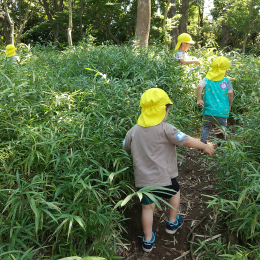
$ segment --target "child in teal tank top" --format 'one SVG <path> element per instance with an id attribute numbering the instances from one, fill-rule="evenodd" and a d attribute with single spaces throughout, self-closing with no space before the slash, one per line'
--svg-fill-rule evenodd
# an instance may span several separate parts
<path id="1" fill-rule="evenodd" d="M 201 141 L 206 144 L 209 133 L 212 124 L 220 126 L 223 128 L 225 128 L 227 124 L 227 118 L 229 117 L 229 113 L 231 109 L 233 97 L 233 88 L 230 80 L 226 77 L 228 70 L 230 67 L 230 63 L 228 59 L 224 57 L 216 57 L 212 63 L 212 67 L 204 79 L 200 81 L 197 90 L 197 104 L 203 107 L 203 120 L 201 134 Z M 220 128 L 216 130 L 219 132 L 218 137 L 224 137 Z M 201 98 L 202 93 L 205 88 L 203 100 Z"/>

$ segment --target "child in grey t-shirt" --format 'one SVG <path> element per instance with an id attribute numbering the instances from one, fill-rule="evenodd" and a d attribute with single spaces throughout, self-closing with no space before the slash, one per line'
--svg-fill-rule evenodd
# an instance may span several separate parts
<path id="1" fill-rule="evenodd" d="M 186 146 L 192 148 L 201 149 L 211 156 L 214 152 L 214 148 L 199 141 L 183 133 L 172 125 L 166 122 L 169 112 L 169 108 L 172 103 L 166 92 L 158 88 L 151 88 L 143 93 L 140 103 L 142 108 L 142 112 L 138 120 L 137 124 L 128 131 L 124 140 L 123 149 L 127 152 L 132 154 L 134 169 L 135 185 L 137 189 L 149 186 L 154 186 L 165 187 L 170 189 L 169 195 L 161 193 L 158 191 L 153 192 L 154 195 L 168 199 L 170 204 L 174 208 L 169 208 L 169 216 L 166 225 L 166 232 L 170 234 L 176 233 L 177 229 L 182 226 L 183 222 L 182 217 L 178 213 L 180 201 L 180 194 L 179 185 L 176 179 L 178 175 L 177 161 L 176 146 Z M 155 203 L 149 197 L 144 195 L 141 201 L 142 205 L 142 223 L 144 235 L 142 242 L 142 247 L 145 252 L 151 252 L 155 241 L 155 231 L 153 228 L 153 212 L 155 208 Z"/>

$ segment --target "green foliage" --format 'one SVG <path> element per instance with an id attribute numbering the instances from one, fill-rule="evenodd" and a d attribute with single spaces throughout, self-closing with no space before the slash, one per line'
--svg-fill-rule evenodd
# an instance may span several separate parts
<path id="1" fill-rule="evenodd" d="M 200 58 L 201 66 L 180 66 L 174 59 L 174 54 L 160 47 L 140 49 L 135 46 L 105 46 L 95 47 L 89 42 L 57 52 L 51 44 L 45 46 L 37 45 L 32 49 L 22 44 L 18 50 L 21 60 L 20 66 L 4 65 L 0 66 L 0 163 L 1 172 L 0 179 L 0 230 L 0 256 L 6 259 L 35 259 L 38 255 L 52 260 L 72 255 L 99 256 L 108 259 L 115 259 L 117 243 L 123 245 L 121 234 L 123 230 L 124 211 L 118 206 L 129 205 L 129 201 L 135 194 L 141 199 L 142 193 L 149 192 L 150 187 L 135 193 L 133 186 L 133 172 L 131 159 L 121 148 L 122 142 L 126 133 L 135 123 L 140 113 L 139 102 L 141 94 L 148 88 L 159 87 L 167 92 L 174 104 L 169 115 L 169 121 L 184 132 L 195 137 L 201 125 L 201 109 L 197 107 L 195 100 L 196 87 L 198 83 L 207 73 L 212 58 L 220 54 L 214 49 L 203 50 L 189 53 Z M 244 57 L 232 51 L 228 55 L 233 65 L 230 74 L 236 93 L 231 120 L 240 124 L 230 129 L 231 135 L 226 145 L 219 149 L 218 156 L 212 159 L 217 163 L 222 193 L 210 203 L 238 216 L 236 220 L 227 222 L 230 227 L 246 239 L 257 239 L 259 234 L 258 180 L 259 164 L 259 109 L 257 104 L 259 96 L 259 61 L 252 56 Z M 4 52 L 1 53 L 0 62 L 4 60 Z"/>
<path id="2" fill-rule="evenodd" d="M 107 260 L 104 258 L 99 257 L 95 257 L 91 256 L 93 257 L 88 256 L 83 258 L 75 256 L 73 257 L 68 257 L 60 259 L 58 260 Z"/>
<path id="3" fill-rule="evenodd" d="M 226 47 L 230 45 L 241 49 L 242 44 L 245 39 L 245 33 L 248 33 L 246 53 L 254 53 L 259 56 L 259 0 L 231 0 L 214 0 L 214 7 L 211 11 L 213 18 L 213 22 L 207 15 L 204 7 L 208 5 L 207 1 L 201 0 L 191 0 L 189 6 L 187 21 L 188 27 L 188 32 L 196 42 L 196 47 L 205 46 L 219 46 Z M 74 0 L 72 4 L 73 27 L 72 32 L 73 44 L 78 44 L 91 34 L 94 38 L 97 45 L 122 44 L 129 42 L 134 38 L 137 13 L 137 0 L 124 0 L 126 1 L 112 0 L 108 1 L 102 0 Z M 33 1 L 25 0 L 19 0 L 18 4 L 14 1 L 6 0 L 9 10 L 10 15 L 14 23 L 14 28 L 16 37 L 21 28 L 23 28 L 21 38 L 15 40 L 15 44 L 18 44 L 20 40 L 27 44 L 34 44 L 39 43 L 48 45 L 48 42 L 55 42 L 56 47 L 63 48 L 67 46 L 67 33 L 69 14 L 69 8 L 68 1 L 60 0 Z M 169 47 L 171 40 L 171 28 L 179 26 L 181 15 L 182 1 L 176 1 L 176 13 L 174 17 L 169 18 L 169 11 L 165 31 L 162 27 L 167 0 L 161 1 L 151 1 L 151 22 L 149 40 L 149 44 L 159 43 L 163 45 L 166 41 Z M 5 13 L 0 17 L 0 21 L 3 26 L 0 27 L 0 46 L 4 46 L 9 43 L 9 23 Z M 25 21 L 25 16 L 30 5 L 29 20 Z M 4 11 L 3 0 L 0 5 Z M 223 43 L 226 38 L 230 38 L 227 42 Z M 26 22 L 24 29 L 22 24 Z"/>
<path id="4" fill-rule="evenodd" d="M 232 40 L 227 42 L 227 45 L 232 45 L 232 47 L 241 48 L 244 41 L 248 42 L 248 46 L 251 48 L 246 49 L 246 53 L 250 53 L 250 51 L 257 54 L 258 52 L 255 45 L 258 35 L 259 31 L 258 30 L 260 22 L 259 16 L 259 12 L 260 4 L 259 0 L 245 0 L 241 1 L 222 0 L 214 0 L 214 7 L 211 12 L 214 20 L 215 39 L 219 44 L 228 37 Z M 246 34 L 248 34 L 248 39 L 244 39 Z"/>
<path id="5" fill-rule="evenodd" d="M 179 112 L 172 115 L 171 120 L 177 117 L 176 125 L 182 126 L 183 131 L 192 132 L 192 120 L 183 116 L 186 112 L 193 113 L 193 109 L 185 104 L 193 104 L 193 94 L 188 83 L 182 79 L 185 70 L 174 62 L 173 55 L 160 48 L 140 49 L 126 46 L 94 47 L 90 42 L 75 48 L 69 48 L 62 52 L 55 50 L 52 45 L 32 48 L 21 45 L 18 50 L 21 60 L 20 66 L 6 64 L 1 66 L 0 75 L 1 96 L 0 119 L 1 136 L 0 149 L 1 172 L 0 203 L 1 220 L 0 233 L 0 254 L 4 254 L 7 259 L 12 259 L 12 255 L 17 258 L 32 259 L 37 255 L 57 259 L 57 257 L 73 255 L 98 255 L 111 259 L 115 255 L 117 244 L 124 244 L 120 237 L 123 230 L 123 210 L 114 207 L 120 200 L 133 192 L 133 176 L 131 158 L 121 149 L 123 139 L 128 129 L 134 125 L 140 112 L 139 101 L 142 92 L 151 87 L 161 87 L 168 92 L 175 103 L 174 110 Z M 186 98 L 182 99 L 185 92 Z"/>
<path id="6" fill-rule="evenodd" d="M 218 174 L 218 179 L 219 195 L 214 197 L 210 196 L 212 199 L 208 205 L 215 208 L 222 216 L 222 220 L 226 223 L 233 234 L 239 237 L 244 248 L 240 248 L 238 252 L 234 253 L 236 250 L 233 246 L 227 249 L 226 245 L 222 245 L 223 248 L 218 247 L 220 256 L 224 257 L 224 259 L 247 259 L 246 256 L 256 259 L 258 259 L 253 257 L 259 256 L 259 252 L 258 243 L 260 231 L 260 223 L 259 212 L 260 214 L 259 193 L 260 185 L 259 181 L 260 177 L 259 143 L 259 127 L 260 123 L 259 118 L 259 102 L 260 74 L 259 76 L 260 66 L 259 61 L 251 56 L 247 57 L 241 56 L 234 51 L 229 54 L 234 56 L 231 69 L 230 75 L 235 91 L 235 97 L 231 118 L 233 125 L 229 128 L 227 141 L 223 142 L 222 146 L 217 149 L 215 158 L 211 159 L 214 161 L 214 168 Z M 216 242 L 207 244 L 209 247 L 208 252 L 214 247 L 216 247 Z M 206 246 L 202 245 L 200 249 L 205 250 Z"/>
<path id="7" fill-rule="evenodd" d="M 249 244 L 248 247 L 244 247 L 239 245 L 230 245 L 230 241 L 225 241 L 225 238 L 223 238 L 219 237 L 217 240 L 206 242 L 199 241 L 198 243 L 193 243 L 197 245 L 197 249 L 194 253 L 200 252 L 200 257 L 202 257 L 201 259 L 209 260 L 212 259 L 233 260 L 259 259 L 260 248 L 257 246 L 253 247 L 253 246 Z"/>

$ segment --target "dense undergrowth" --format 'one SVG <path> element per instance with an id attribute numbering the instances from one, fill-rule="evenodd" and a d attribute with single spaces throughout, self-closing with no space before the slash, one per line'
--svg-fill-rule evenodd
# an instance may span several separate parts
<path id="1" fill-rule="evenodd" d="M 202 65 L 197 67 L 193 66 L 181 67 L 174 60 L 174 54 L 159 46 L 140 49 L 133 46 L 104 46 L 96 47 L 89 43 L 59 51 L 50 46 L 19 47 L 21 61 L 20 66 L 5 64 L 0 67 L 0 159 L 1 163 L 0 188 L 0 259 L 57 259 L 71 255 L 98 255 L 111 259 L 115 258 L 116 246 L 123 243 L 121 236 L 124 225 L 124 213 L 122 209 L 114 207 L 117 202 L 134 192 L 132 162 L 128 155 L 121 149 L 122 141 L 128 129 L 134 125 L 140 112 L 139 101 L 141 95 L 147 88 L 160 87 L 167 92 L 174 104 L 168 121 L 188 134 L 197 137 L 201 124 L 201 109 L 197 107 L 195 95 L 198 82 L 205 76 L 213 57 L 221 54 L 212 49 L 199 50 L 193 54 L 200 58 Z M 236 92 L 231 118 L 232 126 L 228 140 L 218 151 L 217 155 L 212 158 L 218 169 L 220 195 L 212 200 L 211 205 L 224 214 L 222 220 L 240 237 L 242 254 L 252 257 L 257 254 L 260 228 L 259 219 L 260 202 L 259 143 L 260 110 L 259 105 L 260 84 L 259 80 L 260 74 L 259 59 L 252 56 L 242 56 L 234 51 L 225 54 L 233 62 L 229 74 Z M 219 241 L 217 255 L 226 259 L 240 259 L 235 246 Z M 217 246 L 213 244 L 202 245 L 199 249 L 205 255 L 205 259 L 213 259 L 210 255 Z M 0 55 L 1 64 L 4 60 L 3 51 Z"/>

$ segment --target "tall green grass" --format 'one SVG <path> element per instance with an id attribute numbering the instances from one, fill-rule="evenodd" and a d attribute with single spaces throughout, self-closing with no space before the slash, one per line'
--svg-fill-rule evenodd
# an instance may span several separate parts
<path id="1" fill-rule="evenodd" d="M 34 259 L 40 255 L 48 259 L 56 259 L 71 255 L 96 255 L 111 259 L 115 257 L 117 244 L 122 244 L 121 234 L 124 229 L 124 211 L 113 208 L 120 200 L 133 192 L 133 172 L 131 159 L 121 148 L 123 139 L 126 133 L 135 123 L 140 113 L 139 102 L 142 93 L 149 88 L 158 86 L 167 92 L 174 103 L 169 121 L 188 134 L 199 132 L 201 124 L 201 110 L 196 105 L 195 95 L 198 82 L 206 73 L 215 54 L 204 50 L 195 53 L 204 64 L 200 66 L 181 67 L 174 59 L 174 54 L 159 46 L 146 49 L 140 49 L 133 46 L 94 46 L 90 43 L 84 43 L 78 46 L 58 51 L 51 46 L 19 47 L 21 62 L 18 66 L 4 65 L 0 67 L 0 158 L 1 164 L 0 189 L 0 257 L 7 259 Z M 214 199 L 212 203 L 217 204 L 224 200 L 223 206 L 230 214 L 237 213 L 239 219 L 235 222 L 227 222 L 233 229 L 246 239 L 258 237 L 259 228 L 258 223 L 248 231 L 249 226 L 259 221 L 257 216 L 255 222 L 243 212 L 246 205 L 257 200 L 255 192 L 258 188 L 258 183 L 252 181 L 258 178 L 259 149 L 257 133 L 259 108 L 257 108 L 259 89 L 259 64 L 255 58 L 241 56 L 234 52 L 228 54 L 233 64 L 230 74 L 236 93 L 233 118 L 239 124 L 238 128 L 233 127 L 230 140 L 219 155 L 213 158 L 219 166 L 219 177 L 223 186 L 221 197 Z M 250 210 L 257 215 L 258 204 Z M 235 191 L 232 200 L 228 194 L 231 189 Z M 243 218 L 249 218 L 248 222 L 242 226 Z M 225 177 L 227 171 L 231 173 L 229 177 Z M 235 208 L 230 201 L 236 201 Z M 3 53 L 0 60 L 4 60 Z"/>
<path id="2" fill-rule="evenodd" d="M 260 128 L 259 111 L 260 69 L 260 61 L 252 56 L 241 56 L 235 52 L 231 52 L 232 67 L 230 73 L 231 78 L 235 91 L 235 97 L 230 120 L 231 124 L 228 133 L 227 139 L 217 151 L 213 159 L 214 163 L 213 166 L 218 176 L 219 181 L 216 185 L 219 189 L 219 195 L 212 198 L 208 205 L 215 208 L 220 213 L 220 221 L 226 224 L 232 234 L 238 238 L 240 245 L 230 245 L 226 238 L 219 241 L 200 245 L 199 249 L 204 252 L 204 259 L 211 259 L 217 256 L 221 259 L 259 259 L 260 251 L 259 247 L 260 223 L 260 162 L 259 158 L 260 152 L 259 148 L 260 144 L 259 132 Z M 214 251 L 217 247 L 219 252 Z"/>

